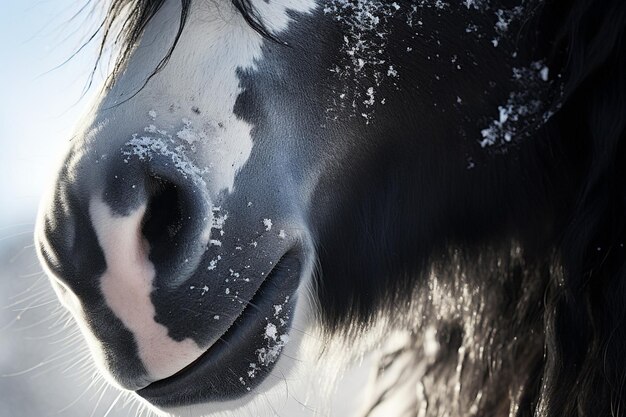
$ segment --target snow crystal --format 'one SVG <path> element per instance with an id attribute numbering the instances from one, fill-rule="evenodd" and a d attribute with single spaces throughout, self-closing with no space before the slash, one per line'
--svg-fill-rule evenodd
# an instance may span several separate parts
<path id="1" fill-rule="evenodd" d="M 282 239 L 285 239 L 286 238 L 286 234 L 285 230 L 281 229 L 279 232 L 278 237 Z"/>
<path id="2" fill-rule="evenodd" d="M 249 367 L 248 376 L 251 378 L 255 378 L 257 371 L 260 370 L 256 363 L 249 363 Z"/>
<path id="3" fill-rule="evenodd" d="M 373 105 L 375 102 L 374 92 L 374 88 L 373 87 L 369 87 L 366 92 L 366 94 L 368 98 L 367 99 L 362 102 L 368 106 L 369 106 Z"/>
<path id="4" fill-rule="evenodd" d="M 224 227 L 225 222 L 228 218 L 228 213 L 223 213 L 225 214 L 220 215 L 221 209 L 222 211 L 221 206 L 212 207 L 212 209 L 211 210 L 213 214 L 211 221 L 211 228 L 214 229 L 219 229 L 221 232 Z"/>
<path id="5" fill-rule="evenodd" d="M 261 348 L 256 351 L 259 364 L 266 366 L 268 366 L 273 363 L 277 360 L 284 346 L 288 343 L 289 339 L 288 335 L 281 335 L 280 337 L 276 337 L 272 338 L 268 337 L 266 338 L 273 340 L 275 343 L 265 348 Z"/>
<path id="6" fill-rule="evenodd" d="M 195 183 L 205 185 L 206 183 L 202 177 L 208 170 L 197 167 L 187 156 L 184 148 L 180 147 L 170 148 L 171 142 L 167 141 L 163 138 L 147 136 L 140 136 L 137 134 L 133 134 L 132 139 L 126 143 L 122 151 L 123 156 L 136 156 L 142 160 L 152 160 L 156 155 L 160 155 L 170 159 L 173 164 L 185 178 L 191 178 Z M 124 162 L 128 162 L 127 158 Z"/>
<path id="7" fill-rule="evenodd" d="M 463 0 L 463 4 L 469 9 L 473 8 L 477 10 L 481 10 L 489 0 Z"/>
<path id="8" fill-rule="evenodd" d="M 144 128 L 144 131 L 148 133 L 149 133 L 160 134 L 158 135 L 169 137 L 169 136 L 166 130 L 162 129 L 158 129 L 154 124 L 150 124 L 150 125 Z"/>
<path id="9" fill-rule="evenodd" d="M 221 256 L 219 255 L 214 259 L 209 262 L 208 270 L 212 270 L 216 269 L 218 261 L 221 260 Z"/>
<path id="10" fill-rule="evenodd" d="M 495 12 L 497 20 L 495 25 L 495 29 L 497 33 L 502 34 L 508 30 L 511 23 L 516 19 L 522 17 L 524 10 L 523 6 L 517 6 L 509 10 L 503 9 L 499 9 Z"/>
<path id="11" fill-rule="evenodd" d="M 512 23 L 519 21 L 523 18 L 524 14 L 524 8 L 521 6 L 517 6 L 511 9 L 499 9 L 495 11 L 496 19 L 495 27 L 496 37 L 492 41 L 494 48 L 498 46 L 499 42 L 506 34 L 509 30 Z"/>
<path id="12" fill-rule="evenodd" d="M 475 24 L 468 24 L 468 25 L 465 30 L 467 34 L 468 33 L 474 33 L 478 32 L 478 26 Z"/>
<path id="13" fill-rule="evenodd" d="M 353 114 L 360 114 L 368 123 L 372 115 L 374 102 L 375 88 L 380 86 L 385 78 L 391 76 L 388 72 L 390 67 L 386 62 L 387 37 L 391 29 L 392 19 L 401 8 L 399 4 L 395 2 L 390 3 L 383 0 L 327 0 L 323 9 L 324 13 L 330 16 L 342 25 L 344 34 L 341 49 L 344 55 L 344 60 L 330 70 L 345 81 L 343 88 L 338 94 L 333 104 L 338 104 L 342 107 L 350 106 L 353 110 Z M 338 109 L 332 108 L 327 111 L 332 113 Z"/>
<path id="14" fill-rule="evenodd" d="M 150 116 L 153 120 L 156 119 L 157 115 L 156 111 L 154 110 L 149 110 L 148 112 L 149 118 Z"/>
<path id="15" fill-rule="evenodd" d="M 482 130 L 481 133 L 483 139 L 480 143 L 482 147 L 493 145 L 501 141 L 510 142 L 519 129 L 517 123 L 522 121 L 524 117 L 536 114 L 542 106 L 541 101 L 537 100 L 526 101 L 525 94 L 517 93 L 511 93 L 506 104 L 498 107 L 499 114 L 499 118 L 493 121 L 488 128 Z"/>
<path id="16" fill-rule="evenodd" d="M 208 140 L 206 134 L 202 132 L 198 132 L 193 128 L 190 120 L 185 118 L 186 119 L 182 119 L 183 124 L 183 128 L 176 133 L 176 137 L 184 141 L 189 145 L 192 152 L 196 152 L 196 143 L 204 140 L 204 141 Z"/>
<path id="17" fill-rule="evenodd" d="M 265 338 L 270 338 L 275 341 L 277 337 L 277 330 L 276 325 L 272 323 L 268 323 L 266 326 L 265 331 Z"/>
<path id="18" fill-rule="evenodd" d="M 274 314 L 274 315 L 276 318 L 281 311 L 282 311 L 283 307 L 283 306 L 279 304 L 280 305 L 275 305 L 273 306 L 275 311 Z"/>
<path id="19" fill-rule="evenodd" d="M 510 93 L 506 103 L 498 107 L 498 117 L 490 123 L 488 127 L 481 130 L 482 139 L 480 143 L 481 147 L 500 145 L 511 142 L 517 135 L 526 134 L 530 127 L 539 120 L 546 122 L 546 117 L 540 113 L 545 108 L 544 104 L 540 99 L 541 93 L 549 86 L 547 77 L 548 69 L 541 61 L 532 62 L 529 67 L 513 69 L 513 79 L 516 83 L 518 88 Z"/>
<path id="20" fill-rule="evenodd" d="M 263 219 L 263 225 L 265 226 L 265 230 L 268 231 L 270 231 L 273 225 L 272 220 L 267 218 Z"/>
<path id="21" fill-rule="evenodd" d="M 264 340 L 266 341 L 266 345 L 256 350 L 257 362 L 249 363 L 248 378 L 255 378 L 262 365 L 266 367 L 277 361 L 282 350 L 289 341 L 289 336 L 285 333 L 281 335 L 281 331 L 286 330 L 290 311 L 285 306 L 289 301 L 288 295 L 285 299 L 284 304 L 280 304 L 274 305 L 274 318 L 278 322 L 268 320 L 262 335 Z"/>

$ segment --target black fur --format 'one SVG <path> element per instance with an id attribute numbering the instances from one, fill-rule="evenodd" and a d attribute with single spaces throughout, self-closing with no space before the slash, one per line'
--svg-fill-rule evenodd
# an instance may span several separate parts
<path id="1" fill-rule="evenodd" d="M 362 282 L 354 299 L 326 284 L 320 293 L 331 328 L 338 328 L 349 311 L 357 321 L 365 321 L 393 284 L 400 294 L 414 295 L 411 289 L 430 281 L 431 267 L 451 299 L 456 299 L 467 308 L 451 309 L 452 322 L 442 323 L 437 303 L 424 296 L 433 288 L 423 288 L 417 299 L 424 307 L 413 348 L 416 356 L 423 357 L 421 334 L 427 325 L 438 326 L 442 350 L 426 370 L 419 370 L 432 416 L 439 410 L 452 410 L 453 415 L 471 415 L 472 404 L 478 404 L 477 415 L 556 416 L 626 416 L 626 198 L 626 3 L 619 1 L 582 1 L 545 1 L 536 17 L 526 22 L 526 35 L 550 58 L 549 67 L 560 72 L 562 94 L 554 102 L 555 116 L 512 154 L 498 155 L 501 165 L 490 172 L 493 177 L 462 184 L 456 208 L 448 207 L 440 224 L 423 225 L 428 231 L 411 236 L 417 225 L 398 224 L 396 220 L 410 218 L 411 208 L 423 202 L 423 189 L 413 195 L 405 188 L 390 185 L 407 180 L 409 167 L 393 165 L 384 172 L 374 172 L 364 188 L 347 198 L 350 215 L 336 221 L 342 235 L 362 232 L 354 241 L 373 243 L 352 256 Z M 375 252 L 389 255 L 391 276 L 382 281 Z M 390 230 L 403 238 L 401 248 L 385 246 Z M 476 215 L 472 194 L 484 199 L 480 207 L 487 215 Z M 406 296 L 387 304 L 390 312 L 405 304 Z M 337 246 L 323 256 L 342 258 L 346 253 L 336 254 Z M 474 290 L 470 299 L 462 298 L 464 286 Z M 381 402 L 376 400 L 365 414 L 371 415 Z M 460 392 L 457 396 L 449 381 L 459 382 Z M 522 256 L 516 256 L 513 241 L 519 244 Z M 443 182 L 429 184 L 436 189 L 446 188 Z M 490 195 L 484 194 L 476 186 L 486 186 Z M 320 264 L 339 265 L 323 259 Z M 386 390 L 379 395 L 393 397 Z M 490 352 L 480 356 L 467 353 Z"/>

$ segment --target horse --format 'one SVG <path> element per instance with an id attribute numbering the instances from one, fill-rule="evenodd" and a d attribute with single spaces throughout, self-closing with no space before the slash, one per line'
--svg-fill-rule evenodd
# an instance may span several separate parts
<path id="1" fill-rule="evenodd" d="M 626 2 L 613 0 L 109 0 L 99 32 L 100 52 L 117 51 L 102 93 L 77 130 L 40 211 L 35 239 L 38 253 L 59 300 L 74 317 L 98 367 L 111 384 L 167 416 L 198 416 L 231 411 L 243 416 L 266 405 L 258 398 L 296 384 L 307 374 L 319 382 L 309 388 L 311 396 L 327 389 L 328 381 L 316 366 L 352 360 L 368 350 L 384 349 L 374 368 L 370 396 L 361 415 L 409 416 L 618 416 L 626 414 L 626 305 Z M 391 334 L 402 334 L 400 345 L 388 347 Z"/>

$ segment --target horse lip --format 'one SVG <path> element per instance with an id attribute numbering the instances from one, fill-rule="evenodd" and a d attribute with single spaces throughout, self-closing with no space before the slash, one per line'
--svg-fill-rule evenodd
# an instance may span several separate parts
<path id="1" fill-rule="evenodd" d="M 259 318 L 270 314 L 271 312 L 260 311 L 252 313 L 251 309 L 258 309 L 257 305 L 269 302 L 273 305 L 280 302 L 280 298 L 287 292 L 292 296 L 297 288 L 299 283 L 301 260 L 297 250 L 291 249 L 284 254 L 275 265 L 228 329 L 194 361 L 169 377 L 154 382 L 136 391 L 137 394 L 155 405 L 164 407 L 186 405 L 188 401 L 179 397 L 185 397 L 190 385 L 193 384 L 195 378 L 200 378 L 220 369 L 220 365 L 224 356 L 233 351 L 249 348 L 244 341 L 248 339 L 248 335 L 256 335 L 262 331 L 262 327 L 258 326 Z M 282 266 L 287 262 L 296 262 L 298 266 L 295 276 L 284 276 L 290 273 L 283 271 Z"/>

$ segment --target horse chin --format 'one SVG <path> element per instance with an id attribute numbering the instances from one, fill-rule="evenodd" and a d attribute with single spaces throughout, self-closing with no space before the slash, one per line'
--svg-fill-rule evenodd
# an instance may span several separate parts
<path id="1" fill-rule="evenodd" d="M 135 393 L 135 397 L 157 415 L 165 417 L 185 417 L 190 415 L 208 417 L 213 416 L 260 415 L 275 415 L 284 404 L 298 392 L 305 394 L 311 367 L 319 367 L 318 361 L 322 350 L 321 337 L 315 336 L 313 307 L 310 296 L 309 281 L 301 284 L 295 296 L 298 300 L 294 316 L 288 333 L 289 341 L 282 350 L 273 368 L 258 385 L 237 398 L 220 401 L 199 402 L 174 406 L 173 407 L 156 405 Z"/>

